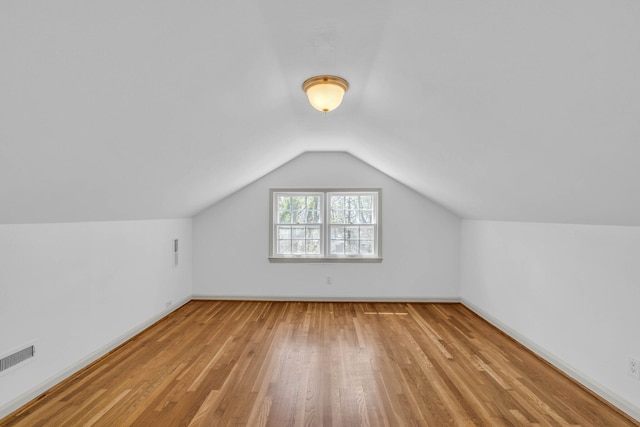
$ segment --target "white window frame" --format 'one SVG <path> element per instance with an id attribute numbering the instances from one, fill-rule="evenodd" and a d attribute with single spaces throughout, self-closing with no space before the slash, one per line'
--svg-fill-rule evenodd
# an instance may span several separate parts
<path id="1" fill-rule="evenodd" d="M 326 262 L 330 263 L 337 262 L 382 262 L 382 192 L 380 188 L 342 188 L 338 189 L 322 188 L 284 188 L 282 189 L 270 189 L 269 198 L 269 261 L 274 262 Z M 373 211 L 374 221 L 372 225 L 374 229 L 374 245 L 372 254 L 330 254 L 331 236 L 331 228 L 339 224 L 330 224 L 331 207 L 329 201 L 330 195 L 359 195 L 368 193 L 374 196 L 374 202 Z M 320 196 L 320 222 L 312 224 L 320 227 L 320 254 L 277 254 L 276 245 L 278 244 L 277 233 L 278 224 L 277 211 L 278 207 L 277 196 L 288 195 Z M 364 224 L 353 224 L 352 226 L 361 226 Z M 345 226 L 349 226 L 348 222 Z"/>

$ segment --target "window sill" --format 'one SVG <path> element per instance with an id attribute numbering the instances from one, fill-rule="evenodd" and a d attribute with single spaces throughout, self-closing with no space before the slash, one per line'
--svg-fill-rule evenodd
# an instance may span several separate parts
<path id="1" fill-rule="evenodd" d="M 269 262 L 274 263 L 382 263 L 382 257 L 370 257 L 366 258 L 360 257 L 328 258 L 319 257 L 315 258 L 307 257 L 269 257 Z"/>

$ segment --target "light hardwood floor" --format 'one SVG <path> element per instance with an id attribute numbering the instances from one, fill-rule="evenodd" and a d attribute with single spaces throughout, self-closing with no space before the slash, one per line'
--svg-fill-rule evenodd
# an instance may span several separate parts
<path id="1" fill-rule="evenodd" d="M 640 426 L 571 381 L 460 304 L 344 303 L 192 301 L 73 377 L 0 422 L 5 426 L 300 426 Z"/>

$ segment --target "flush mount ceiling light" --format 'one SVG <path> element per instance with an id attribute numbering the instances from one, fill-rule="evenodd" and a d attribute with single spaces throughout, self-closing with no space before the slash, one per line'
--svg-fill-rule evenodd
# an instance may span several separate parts
<path id="1" fill-rule="evenodd" d="M 331 111 L 338 107 L 341 103 L 345 92 L 349 89 L 349 83 L 344 79 L 340 77 L 327 75 L 322 75 L 309 78 L 303 83 L 302 88 L 307 95 L 310 103 L 316 110 L 326 113 Z"/>

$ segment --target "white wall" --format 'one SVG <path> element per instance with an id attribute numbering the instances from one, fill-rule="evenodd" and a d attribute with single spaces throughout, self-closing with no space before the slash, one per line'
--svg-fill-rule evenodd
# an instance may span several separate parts
<path id="1" fill-rule="evenodd" d="M 0 225 L 0 348 L 0 356 L 34 341 L 36 346 L 36 358 L 4 373 L 0 378 L 0 418 L 24 403 L 36 392 L 41 391 L 105 350 L 120 342 L 122 338 L 169 311 L 165 304 L 172 300 L 174 307 L 191 297 L 191 219 L 173 220 L 16 225 Z M 173 238 L 180 238 L 180 265 L 176 268 L 173 264 Z"/>
<path id="2" fill-rule="evenodd" d="M 346 153 L 329 152 L 304 154 L 204 211 L 194 218 L 194 297 L 286 298 L 369 299 L 434 299 L 459 297 L 459 271 L 460 219 L 449 211 Z M 382 188 L 382 223 L 383 261 L 379 263 L 355 264 L 312 264 L 272 263 L 268 262 L 269 236 L 269 188 Z M 326 275 L 332 275 L 333 284 L 326 285 Z"/>
<path id="3" fill-rule="evenodd" d="M 464 301 L 488 316 L 507 331 L 516 335 L 551 359 L 557 365 L 640 420 L 640 382 L 627 375 L 627 356 L 640 357 L 640 227 L 595 226 L 469 221 L 464 220 L 462 230 L 462 297 Z"/>

